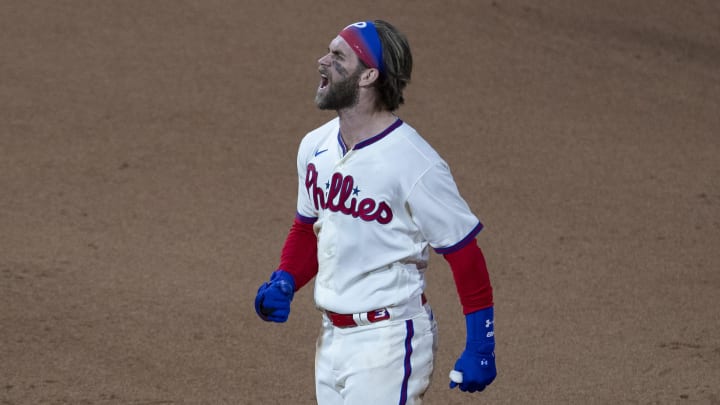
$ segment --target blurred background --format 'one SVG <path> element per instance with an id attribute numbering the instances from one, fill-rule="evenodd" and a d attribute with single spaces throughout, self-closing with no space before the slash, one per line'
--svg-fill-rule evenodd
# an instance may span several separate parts
<path id="1" fill-rule="evenodd" d="M 312 284 L 297 293 L 287 324 L 265 324 L 253 313 L 254 292 L 275 268 L 295 211 L 297 146 L 303 135 L 334 116 L 316 109 L 312 100 L 318 83 L 317 60 L 340 29 L 356 20 L 389 20 L 408 36 L 416 65 L 400 117 L 417 129 L 448 161 L 463 196 L 486 226 L 478 240 L 486 255 L 495 293 L 498 379 L 483 393 L 473 395 L 447 389 L 447 375 L 464 345 L 464 321 L 449 269 L 441 256 L 432 256 L 427 292 L 440 324 L 440 342 L 434 379 L 426 398 L 428 404 L 720 404 L 720 271 L 720 6 L 715 0 L 499 1 L 398 2 L 222 1 L 0 1 L 0 403 L 4 404 L 314 404 L 314 348 L 321 317 L 312 303 Z"/>

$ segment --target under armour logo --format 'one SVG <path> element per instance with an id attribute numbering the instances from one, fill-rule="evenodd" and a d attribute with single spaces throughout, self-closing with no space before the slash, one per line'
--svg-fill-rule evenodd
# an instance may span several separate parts
<path id="1" fill-rule="evenodd" d="M 485 325 L 486 328 L 490 328 L 493 324 L 495 322 L 489 319 L 487 319 Z"/>
<path id="2" fill-rule="evenodd" d="M 483 367 L 487 367 L 489 364 L 488 360 L 486 359 L 481 359 L 480 364 Z"/>

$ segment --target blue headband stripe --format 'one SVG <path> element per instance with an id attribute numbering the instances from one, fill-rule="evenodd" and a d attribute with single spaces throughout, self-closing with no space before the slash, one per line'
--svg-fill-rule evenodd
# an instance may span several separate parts
<path id="1" fill-rule="evenodd" d="M 348 26 L 341 31 L 339 35 L 344 39 L 362 61 L 369 67 L 378 69 L 382 74 L 384 71 L 384 67 L 382 55 L 382 45 L 376 27 L 372 21 L 356 22 Z"/>

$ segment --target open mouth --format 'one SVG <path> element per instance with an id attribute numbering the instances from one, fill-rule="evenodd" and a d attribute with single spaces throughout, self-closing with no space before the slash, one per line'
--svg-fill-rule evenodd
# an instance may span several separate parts
<path id="1" fill-rule="evenodd" d="M 327 87 L 329 83 L 328 77 L 324 74 L 320 74 L 321 78 L 319 86 L 320 89 L 323 89 Z"/>

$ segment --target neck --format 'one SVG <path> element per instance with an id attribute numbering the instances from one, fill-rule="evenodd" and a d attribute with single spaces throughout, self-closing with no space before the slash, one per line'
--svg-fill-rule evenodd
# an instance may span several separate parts
<path id="1" fill-rule="evenodd" d="M 357 106 L 351 109 L 338 111 L 338 115 L 340 120 L 340 130 L 342 138 L 348 150 L 350 150 L 357 144 L 380 133 L 394 122 L 397 118 L 391 111 L 377 111 L 370 109 L 360 109 Z"/>

